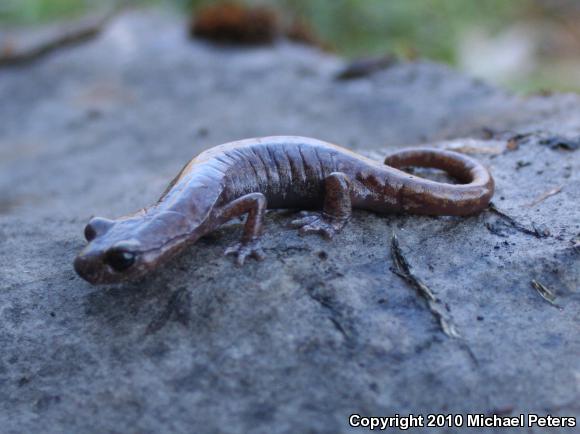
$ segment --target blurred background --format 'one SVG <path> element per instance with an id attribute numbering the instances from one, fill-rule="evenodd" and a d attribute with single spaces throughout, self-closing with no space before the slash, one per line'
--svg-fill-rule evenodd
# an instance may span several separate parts
<path id="1" fill-rule="evenodd" d="M 391 54 L 404 59 L 425 58 L 447 63 L 472 75 L 521 93 L 556 91 L 580 91 L 580 1 L 576 0 L 388 0 L 238 0 L 243 4 L 265 6 L 274 10 L 285 20 L 299 22 L 302 29 L 313 35 L 323 48 L 343 56 L 355 58 L 367 56 Z M 199 9 L 219 2 L 208 0 L 135 0 L 131 1 L 109 0 L 0 0 L 0 25 L 3 30 L 14 27 L 39 26 L 56 21 L 66 20 L 120 6 L 141 7 L 159 7 L 188 15 Z"/>

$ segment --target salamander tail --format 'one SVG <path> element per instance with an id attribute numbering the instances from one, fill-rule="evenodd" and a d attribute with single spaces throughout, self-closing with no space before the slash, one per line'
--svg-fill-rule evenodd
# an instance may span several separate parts
<path id="1" fill-rule="evenodd" d="M 456 152 L 427 148 L 413 148 L 394 153 L 385 159 L 385 164 L 396 169 L 414 166 L 439 169 L 444 171 L 460 182 L 460 184 L 452 184 L 432 181 L 412 175 L 398 170 L 401 181 L 398 204 L 401 211 L 419 214 L 436 215 L 470 215 L 481 211 L 487 207 L 494 193 L 494 181 L 489 171 L 477 160 Z"/>

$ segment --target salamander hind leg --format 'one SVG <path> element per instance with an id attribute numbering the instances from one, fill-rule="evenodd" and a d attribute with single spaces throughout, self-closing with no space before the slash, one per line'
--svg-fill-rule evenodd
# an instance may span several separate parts
<path id="1" fill-rule="evenodd" d="M 239 267 L 244 264 L 246 258 L 251 257 L 257 260 L 262 260 L 265 256 L 260 244 L 259 238 L 261 234 L 263 225 L 263 220 L 266 208 L 266 199 L 264 195 L 260 193 L 250 193 L 235 200 L 228 204 L 221 212 L 221 220 L 224 222 L 234 217 L 248 213 L 241 240 L 226 250 L 224 255 L 232 255 L 236 256 L 236 263 Z"/>
<path id="2" fill-rule="evenodd" d="M 338 172 L 333 172 L 324 180 L 324 201 L 322 213 L 313 213 L 303 212 L 301 218 L 293 221 L 292 226 L 298 228 L 301 235 L 312 233 L 318 233 L 329 239 L 330 239 L 344 227 L 350 218 L 352 209 L 350 190 L 350 183 L 348 178 L 344 173 Z"/>

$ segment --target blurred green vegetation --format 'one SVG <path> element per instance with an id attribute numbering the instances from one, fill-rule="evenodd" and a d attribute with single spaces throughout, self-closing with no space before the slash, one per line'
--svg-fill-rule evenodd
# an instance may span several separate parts
<path id="1" fill-rule="evenodd" d="M 540 16 L 544 12 L 538 12 L 538 0 L 237 0 L 252 5 L 267 5 L 276 8 L 289 20 L 300 18 L 310 25 L 318 37 L 340 54 L 353 57 L 367 55 L 393 53 L 405 58 L 422 57 L 457 65 L 461 63 L 459 57 L 459 44 L 471 28 L 485 29 L 489 36 L 509 28 L 519 21 Z M 216 0 L 8 0 L 0 0 L 0 25 L 13 24 L 35 24 L 62 18 L 73 17 L 91 10 L 109 8 L 119 4 L 142 5 L 160 5 L 188 13 L 198 7 L 215 3 Z M 502 82 L 513 89 L 529 91 L 542 88 L 561 89 L 577 88 L 574 80 L 567 84 L 541 64 L 538 70 L 511 82 L 507 81 Z"/>
<path id="2" fill-rule="evenodd" d="M 457 39 L 465 29 L 476 23 L 482 23 L 491 28 L 500 28 L 509 23 L 530 0 L 484 0 L 476 1 L 452 0 L 244 0 L 250 4 L 265 4 L 275 7 L 291 17 L 301 17 L 309 23 L 322 40 L 327 42 L 340 53 L 351 56 L 390 52 L 404 56 L 417 55 L 451 63 L 455 63 L 455 47 Z M 111 6 L 120 2 L 112 0 L 0 0 L 0 23 L 25 24 L 34 24 L 61 18 L 73 17 L 96 7 Z M 138 0 L 126 3 L 137 4 L 150 4 L 154 3 L 170 5 L 184 11 L 216 2 L 214 0 Z"/>
<path id="3" fill-rule="evenodd" d="M 527 0 L 489 0 L 475 1 L 453 0 L 397 0 L 393 1 L 379 0 L 282 0 L 269 2 L 278 5 L 293 14 L 305 17 L 324 41 L 329 41 L 339 52 L 347 55 L 378 54 L 389 52 L 404 56 L 412 56 L 416 55 L 455 64 L 455 48 L 457 39 L 465 29 L 476 23 L 483 23 L 491 28 L 499 28 L 509 23 Z"/>
<path id="4" fill-rule="evenodd" d="M 82 13 L 90 6 L 88 2 L 76 0 L 0 0 L 0 23 L 5 24 L 18 24 L 27 25 L 40 23 L 57 19 L 71 17 Z"/>

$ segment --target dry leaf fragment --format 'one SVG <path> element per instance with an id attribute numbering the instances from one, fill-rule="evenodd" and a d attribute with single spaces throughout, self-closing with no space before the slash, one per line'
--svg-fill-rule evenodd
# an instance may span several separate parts
<path id="1" fill-rule="evenodd" d="M 563 186 L 559 186 L 557 187 L 547 191 L 541 195 L 536 199 L 528 205 L 528 207 L 532 207 L 542 202 L 548 198 L 557 194 L 561 192 L 563 188 Z"/>

